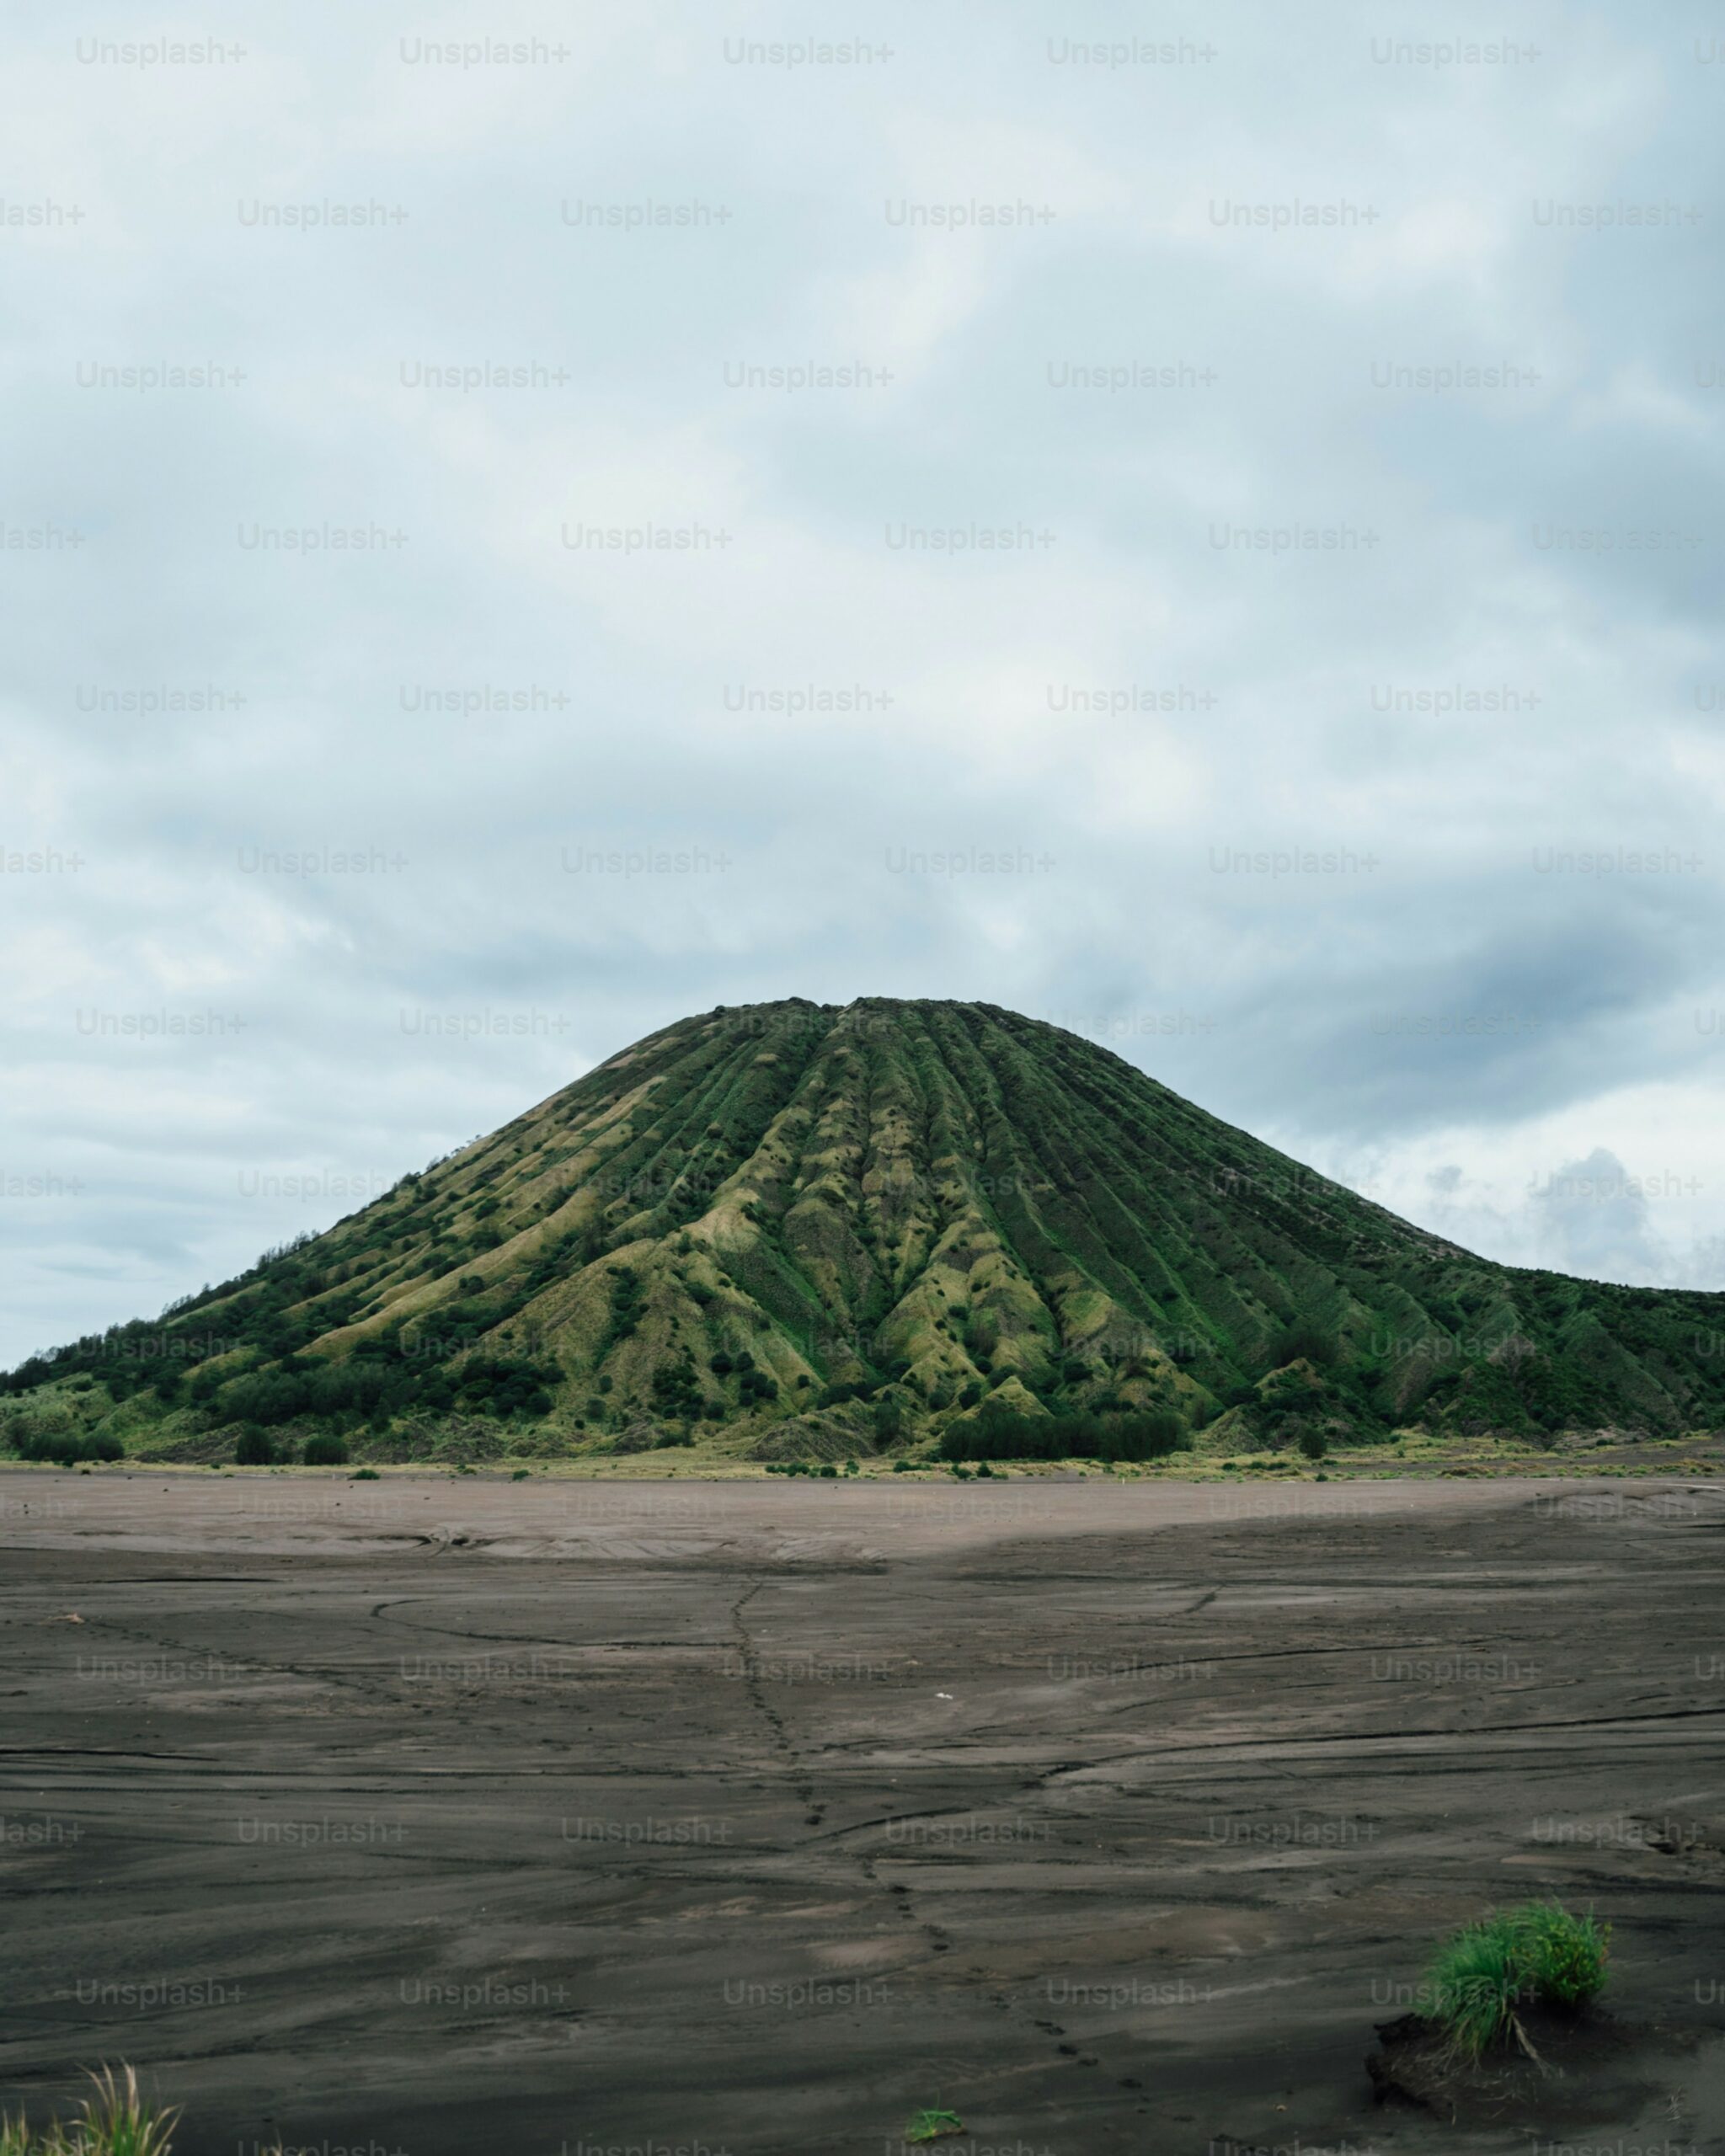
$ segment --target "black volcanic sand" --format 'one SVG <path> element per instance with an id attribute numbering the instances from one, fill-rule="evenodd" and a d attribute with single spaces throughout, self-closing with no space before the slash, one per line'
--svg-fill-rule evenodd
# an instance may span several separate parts
<path id="1" fill-rule="evenodd" d="M 254 2141 L 441 2156 L 488 2151 L 886 2152 L 921 2104 L 960 2113 L 963 2156 L 1247 2156 L 1247 2152 L 1725 2152 L 1724 1495 L 1704 1485 L 1501 1482 L 1262 1486 L 528 1484 L 19 1472 L 0 1476 L 4 1946 L 0 2088 L 39 2112 L 70 2100 L 84 2064 L 130 2059 L 186 2111 L 181 2156 L 251 2156 Z M 1492 1905 L 1552 1891 L 1614 1924 L 1613 2024 L 1584 2069 L 1523 2078 L 1451 2122 L 1371 2100 L 1373 2026 L 1405 2014 L 1434 1938 Z"/>

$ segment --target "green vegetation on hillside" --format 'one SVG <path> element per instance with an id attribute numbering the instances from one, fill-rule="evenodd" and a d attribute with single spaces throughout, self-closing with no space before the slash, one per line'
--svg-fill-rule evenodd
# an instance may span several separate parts
<path id="1" fill-rule="evenodd" d="M 1189 1441 L 1204 1453 L 1314 1459 L 1408 1430 L 1550 1444 L 1564 1434 L 1614 1428 L 1664 1435 L 1725 1422 L 1725 1297 L 1615 1287 L 1490 1264 L 1415 1228 L 1192 1106 L 1099 1046 L 985 1005 L 864 1001 L 841 1009 L 796 1001 L 693 1017 L 635 1044 L 498 1132 L 431 1164 L 331 1229 L 268 1252 L 239 1278 L 25 1364 L 0 1381 L 0 1440 L 14 1455 L 73 1460 L 128 1454 L 199 1460 L 396 1459 L 633 1452 L 696 1437 L 762 1460 L 937 1452 L 948 1459 L 1156 1458 Z"/>
<path id="2" fill-rule="evenodd" d="M 1086 1412 L 1028 1414 L 986 1411 L 949 1423 L 941 1438 L 941 1456 L 948 1461 L 1056 1460 L 1076 1458 L 1136 1462 L 1167 1456 L 1189 1442 L 1180 1417 L 1166 1411 L 1130 1412 L 1103 1415 Z"/>

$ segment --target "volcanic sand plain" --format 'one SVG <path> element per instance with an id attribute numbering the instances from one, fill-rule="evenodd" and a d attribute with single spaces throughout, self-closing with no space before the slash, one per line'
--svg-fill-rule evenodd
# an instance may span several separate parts
<path id="1" fill-rule="evenodd" d="M 1178 1483 L 640 1482 L 17 1470 L 0 1476 L 0 1864 L 6 1946 L 0 2108 L 65 2109 L 86 2066 L 124 2059 L 184 2112 L 176 2156 L 295 2147 L 414 2156 L 898 2151 L 912 2112 L 937 2104 L 963 2120 L 958 2156 L 1292 2156 L 1725 2150 L 1725 1492 L 1701 1480 Z M 1433 1943 L 1485 1908 L 1548 1893 L 1610 1920 L 1615 1965 L 1595 2071 L 1533 2075 L 1455 2120 L 1375 2101 L 1364 2066 L 1375 2025 L 1410 2009 Z"/>

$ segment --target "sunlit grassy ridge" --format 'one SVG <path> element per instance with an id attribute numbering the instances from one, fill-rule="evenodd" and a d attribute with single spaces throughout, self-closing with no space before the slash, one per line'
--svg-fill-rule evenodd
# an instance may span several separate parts
<path id="1" fill-rule="evenodd" d="M 165 1313 L 25 1364 L 9 1379 L 11 1448 L 58 1457 L 113 1441 L 163 1457 L 299 1456 L 308 1438 L 345 1438 L 352 1457 L 550 1455 L 713 1440 L 761 1458 L 833 1457 L 920 1445 L 963 1418 L 997 1417 L 1023 1452 L 1025 1417 L 1174 1419 L 1207 1450 L 1284 1450 L 1381 1439 L 1397 1426 L 1548 1439 L 1564 1431 L 1626 1426 L 1664 1433 L 1725 1422 L 1725 1297 L 1611 1287 L 1490 1264 L 1418 1229 L 1195 1107 L 1097 1045 L 988 1005 L 867 1000 L 841 1008 L 794 1001 L 695 1017 L 636 1043 L 503 1129 L 401 1182 L 377 1203 Z"/>

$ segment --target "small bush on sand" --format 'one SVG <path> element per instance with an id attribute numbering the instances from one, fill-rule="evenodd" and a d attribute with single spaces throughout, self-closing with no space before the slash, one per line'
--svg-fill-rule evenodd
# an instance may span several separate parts
<path id="1" fill-rule="evenodd" d="M 1470 2059 L 1512 2042 L 1530 2057 L 1537 2056 L 1521 2020 L 1521 2010 L 1534 2002 L 1576 2011 L 1597 1995 L 1605 1983 L 1610 1927 L 1599 1925 L 1591 1915 L 1573 1916 L 1555 1903 L 1532 1903 L 1488 1916 L 1455 1932 L 1440 1948 L 1427 1977 L 1435 2015 L 1456 2052 Z"/>

